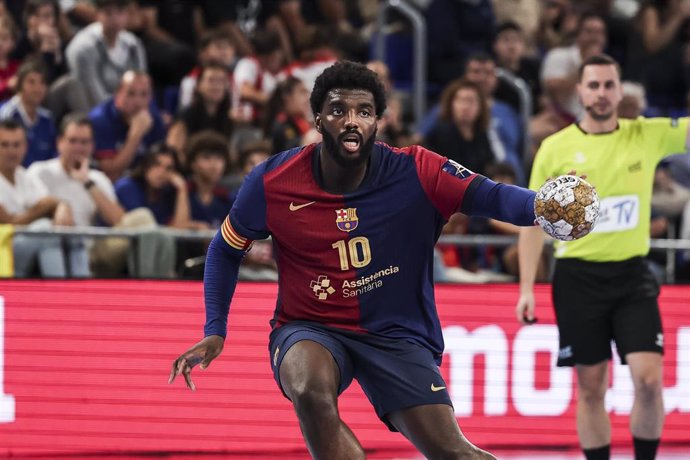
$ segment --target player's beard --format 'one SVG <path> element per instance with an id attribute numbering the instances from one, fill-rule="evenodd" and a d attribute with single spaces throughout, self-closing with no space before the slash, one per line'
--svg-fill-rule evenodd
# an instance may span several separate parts
<path id="1" fill-rule="evenodd" d="M 359 155 L 353 156 L 344 150 L 342 146 L 342 142 L 346 135 L 352 135 L 352 131 L 347 131 L 339 135 L 337 139 L 332 136 L 325 128 L 322 133 L 323 143 L 326 151 L 337 164 L 346 168 L 358 166 L 366 163 L 372 153 L 376 137 L 377 129 L 375 129 L 371 136 L 366 140 L 360 140 L 360 146 Z"/>

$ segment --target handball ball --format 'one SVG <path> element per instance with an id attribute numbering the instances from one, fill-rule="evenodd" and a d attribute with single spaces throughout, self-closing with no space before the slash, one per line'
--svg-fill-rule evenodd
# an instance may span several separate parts
<path id="1" fill-rule="evenodd" d="M 567 241 L 576 240 L 590 233 L 594 226 L 599 214 L 599 200 L 597 192 L 593 186 L 581 178 L 573 175 L 563 175 L 547 182 L 537 192 L 534 204 L 534 208 L 537 222 L 547 234 L 558 240 Z"/>

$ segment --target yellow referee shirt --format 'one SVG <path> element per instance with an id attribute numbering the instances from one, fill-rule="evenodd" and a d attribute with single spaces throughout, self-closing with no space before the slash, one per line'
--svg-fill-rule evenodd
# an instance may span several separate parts
<path id="1" fill-rule="evenodd" d="M 579 240 L 567 242 L 556 241 L 556 258 L 577 258 L 594 262 L 619 261 L 648 254 L 649 249 L 652 187 L 656 167 L 660 160 L 666 156 L 685 152 L 688 119 L 652 118 L 648 119 L 641 117 L 635 120 L 620 119 L 618 128 L 612 132 L 600 134 L 587 134 L 574 124 L 545 139 L 535 157 L 529 185 L 532 190 L 538 190 L 548 177 L 556 177 L 574 170 L 580 175 L 586 174 L 588 182 L 595 186 L 601 201 L 600 215 L 596 226 L 592 233 Z"/>

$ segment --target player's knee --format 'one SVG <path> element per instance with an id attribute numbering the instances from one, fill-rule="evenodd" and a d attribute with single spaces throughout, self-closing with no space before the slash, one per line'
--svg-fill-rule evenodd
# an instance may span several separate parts
<path id="1" fill-rule="evenodd" d="M 639 398 L 647 399 L 651 400 L 656 398 L 661 395 L 663 386 L 661 377 L 655 374 L 648 374 L 634 378 L 633 380 L 636 396 Z"/>
<path id="2" fill-rule="evenodd" d="M 579 385 L 578 392 L 578 399 L 583 403 L 589 406 L 595 406 L 604 404 L 605 399 L 606 389 L 601 387 L 598 385 Z"/>
<path id="3" fill-rule="evenodd" d="M 337 396 L 323 386 L 319 385 L 314 385 L 304 384 L 293 387 L 289 393 L 288 393 L 298 413 L 309 413 L 322 415 L 337 414 Z"/>

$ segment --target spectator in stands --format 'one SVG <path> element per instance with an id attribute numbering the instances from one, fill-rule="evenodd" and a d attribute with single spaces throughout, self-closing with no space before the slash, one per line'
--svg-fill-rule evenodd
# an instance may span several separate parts
<path id="1" fill-rule="evenodd" d="M 202 66 L 192 104 L 181 112 L 178 118 L 169 129 L 166 142 L 178 152 L 180 164 L 186 165 L 187 161 L 184 157 L 188 139 L 191 135 L 206 129 L 210 129 L 222 135 L 229 141 L 233 131 L 233 121 L 231 117 L 231 106 L 226 65 L 216 62 L 212 62 Z"/>
<path id="2" fill-rule="evenodd" d="M 0 124 L 0 224 L 25 225 L 32 229 L 47 229 L 54 225 L 69 226 L 74 225 L 71 209 L 65 203 L 50 195 L 45 185 L 35 177 L 28 175 L 21 163 L 27 149 L 27 142 L 24 130 L 20 124 L 13 120 L 2 120 Z M 82 243 L 68 237 L 64 246 L 61 238 L 56 236 L 35 237 L 16 235 L 13 240 L 14 266 L 15 277 L 27 277 L 33 274 L 34 266 L 38 265 L 40 275 L 44 277 L 85 277 L 89 276 L 88 256 Z"/>
<path id="3" fill-rule="evenodd" d="M 228 214 L 233 202 L 230 190 L 220 184 L 221 179 L 228 168 L 229 154 L 227 139 L 216 132 L 206 130 L 193 135 L 190 139 L 187 153 L 188 163 L 188 169 L 191 173 L 187 185 L 189 192 L 189 197 L 191 220 L 188 228 L 199 229 L 218 229 Z M 203 264 L 209 241 L 200 242 L 185 242 L 178 245 L 179 256 L 184 262 L 184 275 L 195 278 L 201 278 L 203 274 Z"/>
<path id="4" fill-rule="evenodd" d="M 224 178 L 221 182 L 231 190 L 232 202 L 234 200 L 244 179 L 251 171 L 256 166 L 270 157 L 273 153 L 272 144 L 270 140 L 260 139 L 259 140 L 249 141 L 240 146 L 237 163 L 238 167 L 238 172 Z"/>
<path id="5" fill-rule="evenodd" d="M 15 46 L 15 33 L 14 24 L 5 16 L 0 19 L 0 101 L 4 101 L 11 98 L 14 86 L 15 75 L 21 62 L 11 57 L 11 53 Z"/>
<path id="6" fill-rule="evenodd" d="M 490 55 L 483 53 L 477 53 L 468 59 L 464 75 L 465 79 L 478 85 L 488 103 L 491 117 L 491 129 L 496 132 L 505 151 L 505 161 L 515 168 L 518 184 L 524 184 L 526 180 L 522 161 L 523 157 L 523 125 L 516 111 L 507 103 L 496 99 L 495 94 L 499 86 L 499 81 L 496 75 L 496 64 Z"/>
<path id="7" fill-rule="evenodd" d="M 542 8 L 536 38 L 537 46 L 541 54 L 546 53 L 552 48 L 569 45 L 578 28 L 578 15 L 574 10 L 573 5 L 571 0 L 545 0 Z"/>
<path id="8" fill-rule="evenodd" d="M 42 107 L 47 91 L 47 76 L 43 62 L 38 60 L 28 60 L 23 63 L 17 74 L 17 89 L 18 93 L 0 108 L 0 119 L 12 119 L 21 124 L 26 131 L 26 135 L 28 139 L 28 151 L 23 161 L 23 166 L 27 167 L 34 162 L 51 159 L 56 156 L 56 130 L 51 112 Z"/>
<path id="9" fill-rule="evenodd" d="M 690 86 L 690 59 L 688 50 L 690 46 L 690 3 L 682 0 L 661 0 L 643 2 L 633 22 L 633 33 L 631 37 L 626 70 L 627 78 L 642 82 L 646 89 L 652 105 L 667 108 L 681 107 Z"/>
<path id="10" fill-rule="evenodd" d="M 294 77 L 289 77 L 278 84 L 269 101 L 265 115 L 264 130 L 265 137 L 272 140 L 274 153 L 303 145 L 303 138 L 309 131 L 314 130 L 313 118 L 309 101 L 309 92 L 301 81 Z"/>
<path id="11" fill-rule="evenodd" d="M 432 0 L 425 12 L 428 27 L 427 34 L 429 73 L 429 80 L 443 87 L 462 74 L 464 64 L 469 56 L 489 49 L 495 28 L 495 20 L 490 0 L 461 1 L 453 0 Z"/>
<path id="12" fill-rule="evenodd" d="M 68 20 L 68 25 L 73 25 L 74 28 L 79 29 L 83 28 L 97 20 L 97 11 L 91 0 L 60 0 L 60 6 L 61 10 Z"/>
<path id="13" fill-rule="evenodd" d="M 410 132 L 403 119 L 403 104 L 402 100 L 403 96 L 395 90 L 390 74 L 388 66 L 382 61 L 371 61 L 366 64 L 368 68 L 376 73 L 383 85 L 386 92 L 386 110 L 380 120 L 379 119 L 377 138 L 382 141 L 387 143 L 392 146 L 399 147 L 408 146 L 420 142 L 420 137 Z"/>
<path id="14" fill-rule="evenodd" d="M 147 63 L 143 46 L 137 37 L 125 30 L 128 18 L 127 8 L 132 0 L 96 0 L 98 22 L 91 24 L 76 34 L 65 51 L 70 70 L 85 88 L 90 107 L 103 102 L 116 91 L 123 75 L 129 70 L 146 71 Z"/>
<path id="15" fill-rule="evenodd" d="M 195 49 L 197 38 L 195 25 L 196 1 L 178 1 L 138 0 L 143 27 L 140 37 L 144 46 L 148 60 L 148 69 L 156 87 L 176 86 L 187 72 L 193 68 L 196 60 Z"/>
<path id="16" fill-rule="evenodd" d="M 125 215 L 123 208 L 118 204 L 111 181 L 100 171 L 93 169 L 89 166 L 94 144 L 91 123 L 85 116 L 75 114 L 66 116 L 60 125 L 57 141 L 58 158 L 33 163 L 28 170 L 28 175 L 34 179 L 41 181 L 54 197 L 68 204 L 72 212 L 74 226 L 90 226 L 101 222 L 109 226 L 116 226 L 121 224 Z M 99 247 L 99 240 L 90 253 L 91 264 L 94 264 L 94 250 Z M 102 257 L 107 260 L 114 259 L 111 251 Z"/>
<path id="17" fill-rule="evenodd" d="M 57 0 L 27 0 L 24 9 L 25 26 L 17 42 L 13 55 L 17 59 L 22 60 L 31 55 L 38 56 L 45 64 L 47 72 L 47 83 L 50 84 L 60 76 L 67 72 L 67 66 L 64 54 L 65 43 L 58 29 L 58 19 L 61 15 Z"/>
<path id="18" fill-rule="evenodd" d="M 497 66 L 511 73 L 517 77 L 522 79 L 528 86 L 530 91 L 533 113 L 537 112 L 537 104 L 541 92 L 539 75 L 540 69 L 540 63 L 538 59 L 533 58 L 526 56 L 526 43 L 525 36 L 520 26 L 513 22 L 508 21 L 499 25 L 493 44 L 493 50 Z M 496 97 L 503 100 L 507 97 L 497 93 Z M 497 91 L 501 90 L 500 86 Z"/>
<path id="19" fill-rule="evenodd" d="M 303 82 L 310 94 L 312 90 L 317 76 L 327 68 L 339 60 L 340 53 L 335 47 L 332 32 L 321 27 L 312 27 L 303 36 L 304 42 L 300 44 L 299 53 L 296 60 L 292 61 L 282 70 L 281 75 L 296 77 Z"/>
<path id="20" fill-rule="evenodd" d="M 115 190 L 119 201 L 125 209 L 129 211 L 139 208 L 148 208 L 153 214 L 158 225 L 176 228 L 188 228 L 190 221 L 190 210 L 186 184 L 177 164 L 177 153 L 171 148 L 162 143 L 153 146 L 144 156 L 131 175 L 120 179 L 115 184 Z"/>
<path id="21" fill-rule="evenodd" d="M 541 76 L 543 88 L 550 100 L 556 107 L 573 121 L 579 118 L 584 110 L 577 94 L 576 85 L 579 80 L 578 75 L 578 68 L 583 61 L 591 56 L 603 53 L 606 43 L 606 27 L 602 18 L 594 14 L 584 14 L 580 19 L 578 26 L 575 44 L 568 46 L 562 46 L 551 49 L 545 56 L 542 66 Z"/>
<path id="22" fill-rule="evenodd" d="M 474 172 L 485 175 L 488 166 L 501 161 L 506 157 L 500 142 L 489 132 L 490 115 L 485 96 L 476 83 L 463 80 L 452 81 L 444 90 L 440 103 L 441 109 L 438 122 L 424 140 L 423 145 L 429 149 L 444 155 Z"/>
<path id="23" fill-rule="evenodd" d="M 100 169 L 113 181 L 118 179 L 129 169 L 135 165 L 139 157 L 147 151 L 150 146 L 164 139 L 166 134 L 163 121 L 156 107 L 152 101 L 152 87 L 150 78 L 147 73 L 136 71 L 127 71 L 123 75 L 114 96 L 94 108 L 89 114 L 94 129 L 96 144 L 95 158 Z"/>
<path id="24" fill-rule="evenodd" d="M 229 85 L 232 85 L 232 74 L 236 61 L 236 56 L 235 47 L 231 35 L 224 29 L 216 29 L 203 34 L 199 42 L 198 59 L 199 65 L 194 68 L 188 75 L 183 78 L 180 84 L 180 89 L 178 109 L 182 110 L 189 106 L 192 101 L 193 95 L 196 88 L 198 77 L 202 66 L 211 62 L 218 62 L 227 67 Z"/>
<path id="25" fill-rule="evenodd" d="M 238 24 L 238 12 L 239 8 L 228 7 L 229 3 L 216 0 L 199 0 L 202 21 L 196 26 L 203 30 L 218 29 L 224 31 L 229 34 L 239 55 L 243 56 L 252 55 L 253 51 L 252 45 Z"/>
<path id="26" fill-rule="evenodd" d="M 232 92 L 233 99 L 232 106 L 237 110 L 239 119 L 258 125 L 261 121 L 261 112 L 265 107 L 271 94 L 278 82 L 278 74 L 284 63 L 284 58 L 279 38 L 274 32 L 263 30 L 257 30 L 253 38 L 253 43 L 255 52 L 255 56 L 246 56 L 239 60 L 234 70 L 234 86 Z"/>
<path id="27" fill-rule="evenodd" d="M 227 139 L 214 131 L 204 130 L 190 137 L 187 150 L 188 169 L 190 173 L 188 185 L 192 228 L 207 229 L 214 229 L 219 228 L 232 206 L 232 199 L 230 190 L 220 185 L 221 179 L 228 169 L 229 157 L 229 151 Z"/>
<path id="28" fill-rule="evenodd" d="M 542 8 L 542 4 L 541 0 L 513 0 L 509 1 L 493 0 L 492 3 L 496 18 L 496 23 L 501 24 L 511 22 L 516 25 L 521 34 L 526 46 L 530 51 L 534 51 L 535 42 Z"/>

